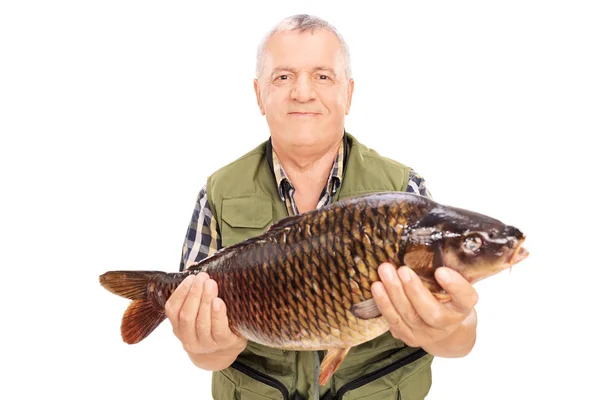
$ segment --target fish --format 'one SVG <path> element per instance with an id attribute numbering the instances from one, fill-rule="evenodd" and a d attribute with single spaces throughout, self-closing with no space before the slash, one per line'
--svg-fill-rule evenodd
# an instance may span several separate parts
<path id="1" fill-rule="evenodd" d="M 341 364 L 352 347 L 373 339 L 389 330 L 389 326 L 378 309 L 371 292 L 372 283 L 380 280 L 376 269 L 384 262 L 411 268 L 439 301 L 445 303 L 452 300 L 434 278 L 435 270 L 442 266 L 454 269 L 472 284 L 494 275 L 524 260 L 530 254 L 523 245 L 525 234 L 517 228 L 486 215 L 440 203 L 420 194 L 405 192 L 380 192 L 343 199 L 317 209 L 286 217 L 274 223 L 263 233 L 227 247 L 179 272 L 122 270 L 109 271 L 98 277 L 103 288 L 132 301 L 122 316 L 121 335 L 124 342 L 134 344 L 144 339 L 166 318 L 165 305 L 171 294 L 188 275 L 205 272 L 217 283 L 220 297 L 227 306 L 230 329 L 236 334 L 256 343 L 283 350 L 327 350 L 320 366 L 319 384 L 324 386 Z"/>

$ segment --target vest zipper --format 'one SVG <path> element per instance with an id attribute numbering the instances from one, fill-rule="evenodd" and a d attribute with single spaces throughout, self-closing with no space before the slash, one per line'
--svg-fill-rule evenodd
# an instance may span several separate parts
<path id="1" fill-rule="evenodd" d="M 394 362 L 387 366 L 381 368 L 370 373 L 345 384 L 337 392 L 334 398 L 337 399 L 341 399 L 347 391 L 356 389 L 392 372 L 427 355 L 427 351 L 420 349 L 405 357 Z"/>
<path id="2" fill-rule="evenodd" d="M 289 400 L 289 393 L 286 387 L 282 383 L 275 379 L 252 368 L 238 361 L 234 361 L 231 367 L 248 376 L 252 378 L 276 389 L 280 391 L 283 397 L 283 400 Z"/>

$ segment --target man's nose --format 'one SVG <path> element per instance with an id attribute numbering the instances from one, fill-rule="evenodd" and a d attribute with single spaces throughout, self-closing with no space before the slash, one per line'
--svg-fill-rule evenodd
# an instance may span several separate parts
<path id="1" fill-rule="evenodd" d="M 300 75 L 292 87 L 291 95 L 292 99 L 296 100 L 300 102 L 307 102 L 316 98 L 316 94 L 315 89 L 313 85 L 314 83 L 311 78 L 305 75 Z"/>

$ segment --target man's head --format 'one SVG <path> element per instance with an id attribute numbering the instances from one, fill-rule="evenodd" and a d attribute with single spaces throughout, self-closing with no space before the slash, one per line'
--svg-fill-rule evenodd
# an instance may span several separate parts
<path id="1" fill-rule="evenodd" d="M 349 113 L 354 85 L 351 73 L 349 52 L 345 41 L 333 26 L 315 16 L 297 15 L 285 19 L 269 32 L 259 47 L 257 57 L 256 78 L 254 83 L 258 104 L 262 114 L 266 116 L 274 145 L 289 148 L 294 148 L 301 152 L 321 149 L 337 142 L 343 135 L 345 115 Z"/>

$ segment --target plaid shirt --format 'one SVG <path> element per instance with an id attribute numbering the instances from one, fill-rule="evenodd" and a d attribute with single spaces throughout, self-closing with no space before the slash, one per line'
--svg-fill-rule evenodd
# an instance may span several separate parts
<path id="1" fill-rule="evenodd" d="M 188 227 L 182 251 L 180 266 L 181 271 L 193 264 L 217 252 L 222 247 L 220 234 L 216 219 L 211 212 L 207 199 L 207 189 L 205 183 L 198 195 L 192 218 Z M 287 176 L 281 164 L 274 151 L 272 151 L 273 167 L 280 199 L 287 204 L 288 215 L 297 215 L 298 211 L 294 199 L 295 188 Z M 322 191 L 316 209 L 331 203 L 334 195 L 341 185 L 344 161 L 344 147 L 342 142 L 335 159 L 327 182 Z M 432 198 L 426 186 L 424 178 L 411 169 L 409 174 L 408 191 Z"/>

